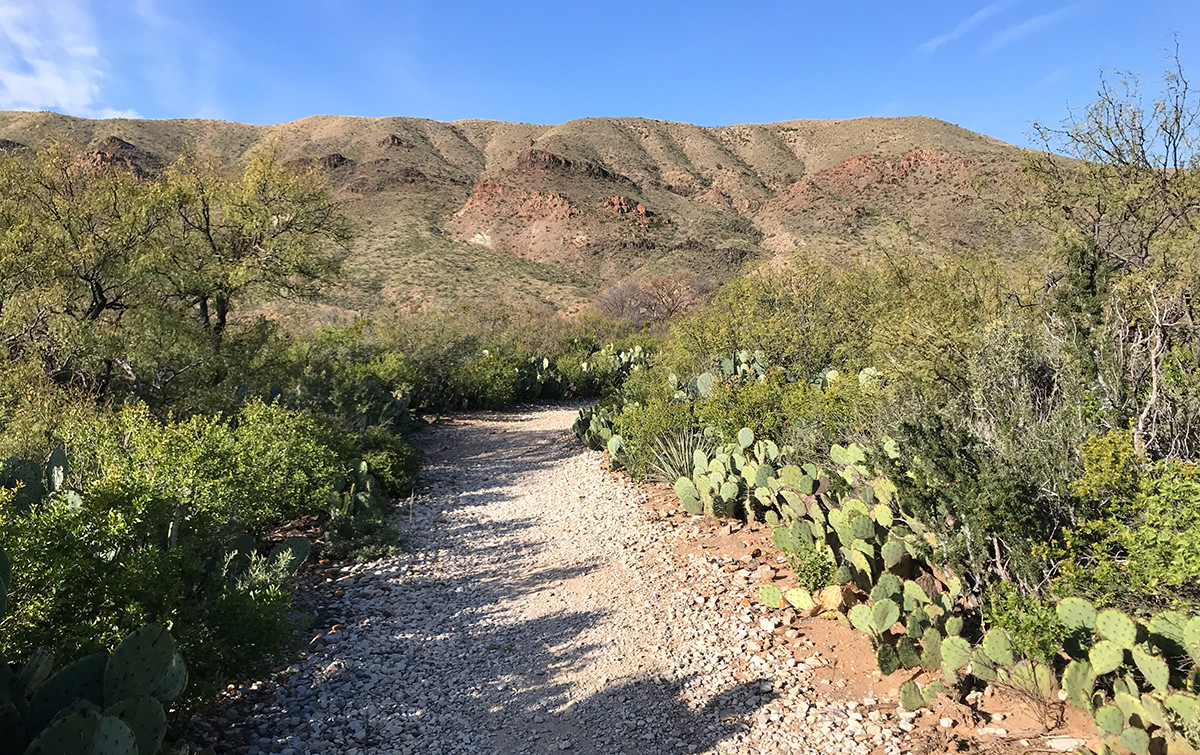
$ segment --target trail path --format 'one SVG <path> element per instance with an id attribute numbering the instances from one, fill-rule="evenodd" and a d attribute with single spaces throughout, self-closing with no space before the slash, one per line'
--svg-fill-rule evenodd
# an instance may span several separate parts
<path id="1" fill-rule="evenodd" d="M 302 661 L 219 706 L 194 726 L 193 741 L 212 744 L 216 753 L 405 753 L 651 753 L 900 752 L 899 739 L 911 725 L 859 703 L 818 703 L 812 674 L 830 662 L 814 650 L 807 658 L 787 646 L 776 620 L 750 611 L 731 585 L 728 565 L 702 555 L 678 556 L 668 541 L 679 534 L 654 522 L 633 484 L 605 470 L 602 455 L 581 448 L 569 432 L 576 408 L 558 405 L 520 412 L 464 414 L 418 435 L 427 457 L 406 551 L 393 558 L 349 567 L 315 591 L 324 627 L 342 624 L 345 629 L 327 634 Z"/>

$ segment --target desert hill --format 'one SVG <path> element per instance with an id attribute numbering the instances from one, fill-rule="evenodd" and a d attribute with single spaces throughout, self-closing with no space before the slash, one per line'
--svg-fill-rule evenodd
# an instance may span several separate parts
<path id="1" fill-rule="evenodd" d="M 601 288 L 624 279 L 686 268 L 718 284 L 749 264 L 800 252 L 829 256 L 872 255 L 885 248 L 905 254 L 945 254 L 966 247 L 1017 255 L 1033 242 L 993 229 L 978 187 L 1014 173 L 1021 150 L 992 138 L 927 117 L 814 120 L 713 127 L 631 118 L 588 118 L 552 126 L 474 120 L 445 123 L 421 119 L 316 116 L 286 124 L 263 126 L 204 120 L 88 120 L 51 113 L 0 112 L 0 151 L 32 151 L 56 141 L 95 160 L 150 174 L 189 148 L 238 164 L 253 150 L 272 146 L 281 159 L 325 170 L 361 232 L 348 266 L 351 281 L 333 308 L 355 311 L 489 300 L 541 302 L 568 310 L 592 299 Z"/>

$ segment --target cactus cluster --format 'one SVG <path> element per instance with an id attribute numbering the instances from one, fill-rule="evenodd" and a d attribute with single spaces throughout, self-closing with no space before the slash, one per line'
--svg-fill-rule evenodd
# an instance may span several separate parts
<path id="1" fill-rule="evenodd" d="M 583 444 L 593 450 L 606 450 L 608 442 L 614 436 L 613 429 L 614 419 L 610 410 L 602 406 L 594 406 L 581 409 L 573 425 L 573 431 Z"/>
<path id="2" fill-rule="evenodd" d="M 782 464 L 791 447 L 781 447 L 769 440 L 756 440 L 752 430 L 744 427 L 737 435 L 736 440 L 719 448 L 710 454 L 702 450 L 696 450 L 693 455 L 693 475 L 676 479 L 675 491 L 684 509 L 692 514 L 728 518 L 739 517 L 776 524 L 780 521 L 783 500 L 780 495 L 785 486 L 779 476 L 795 469 Z"/>
<path id="3" fill-rule="evenodd" d="M 931 567 L 933 535 L 898 511 L 893 483 L 873 472 L 862 448 L 853 445 L 832 447 L 830 457 L 848 492 L 832 497 L 829 476 L 811 464 L 800 466 L 788 463 L 789 450 L 755 438 L 750 429 L 742 429 L 735 442 L 710 455 L 696 452 L 692 477 L 680 477 L 674 486 L 684 508 L 694 514 L 760 519 L 773 527 L 771 542 L 786 554 L 806 548 L 823 548 L 837 567 L 836 581 L 862 599 L 836 618 L 870 635 L 882 674 L 920 667 L 942 677 L 922 687 L 911 681 L 900 687 L 901 705 L 910 709 L 927 705 L 938 693 L 972 679 L 1004 685 L 1032 697 L 1052 699 L 1060 684 L 1069 702 L 1090 712 L 1112 747 L 1145 755 L 1160 741 L 1166 753 L 1200 751 L 1200 620 L 1169 611 L 1143 623 L 1117 610 L 1098 610 L 1086 600 L 1068 597 L 1057 604 L 1058 617 L 1070 634 L 1064 648 L 1072 659 L 1059 678 L 1051 664 L 1021 656 L 1012 638 L 999 627 L 967 636 L 959 607 L 962 582 Z M 768 584 L 760 589 L 760 601 L 775 608 L 786 603 L 804 611 L 822 601 L 800 587 L 785 591 Z"/>
<path id="4" fill-rule="evenodd" d="M 1092 714 L 1098 730 L 1106 736 L 1106 745 L 1142 755 L 1148 755 L 1157 740 L 1166 753 L 1200 750 L 1200 643 L 1200 617 L 1189 618 L 1174 611 L 1165 612 L 1143 622 L 1114 609 L 1100 611 L 1082 598 L 1066 598 L 1057 605 L 1058 618 L 1072 634 L 1066 650 L 1073 657 L 1063 673 L 1062 684 L 1070 703 Z"/>
<path id="5" fill-rule="evenodd" d="M 76 660 L 53 673 L 53 656 L 45 651 L 36 652 L 18 669 L 0 654 L 0 728 L 4 733 L 0 752 L 30 755 L 154 755 L 160 751 L 167 727 L 163 705 L 177 698 L 187 685 L 187 669 L 168 630 L 152 623 L 130 633 L 111 653 L 98 653 Z M 8 557 L 0 548 L 0 595 L 6 595 L 11 576 Z M 0 599 L 0 619 L 4 614 L 4 601 Z"/>

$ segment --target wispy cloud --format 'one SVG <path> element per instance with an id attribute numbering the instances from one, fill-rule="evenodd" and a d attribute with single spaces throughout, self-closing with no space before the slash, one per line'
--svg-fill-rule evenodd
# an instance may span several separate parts
<path id="1" fill-rule="evenodd" d="M 136 117 L 136 113 L 113 109 L 103 104 L 101 83 L 105 72 L 105 63 L 96 41 L 93 20 L 83 0 L 0 0 L 0 109 L 53 110 L 81 116 L 98 117 Z"/>
<path id="2" fill-rule="evenodd" d="M 961 22 L 948 32 L 939 36 L 932 38 L 917 47 L 917 51 L 926 54 L 936 51 L 939 47 L 960 37 L 975 29 L 991 18 L 1017 3 L 1020 0 L 999 0 L 982 8 Z"/>
<path id="3" fill-rule="evenodd" d="M 983 48 L 983 53 L 994 53 L 1015 42 L 1030 35 L 1052 28 L 1077 10 L 1080 6 L 1076 4 L 1062 7 L 1054 11 L 1034 16 L 1020 23 L 1003 30 L 994 35 Z"/>

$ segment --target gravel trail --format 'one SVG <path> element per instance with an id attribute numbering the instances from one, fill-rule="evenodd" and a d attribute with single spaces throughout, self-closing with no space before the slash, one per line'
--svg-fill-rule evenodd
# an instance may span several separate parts
<path id="1" fill-rule="evenodd" d="M 732 566 L 710 556 L 676 556 L 668 543 L 680 533 L 655 521 L 634 485 L 605 470 L 602 455 L 581 448 L 569 432 L 577 407 L 558 405 L 519 412 L 462 414 L 416 436 L 427 456 L 419 497 L 400 514 L 409 538 L 405 552 L 393 558 L 348 567 L 314 591 L 323 627 L 345 626 L 320 638 L 303 660 L 222 703 L 193 724 L 189 739 L 218 753 L 405 753 L 706 753 L 832 752 L 897 754 L 910 721 L 873 708 L 875 701 L 828 703 L 818 700 L 811 673 L 829 660 L 796 652 L 790 617 L 767 616 L 747 609 Z"/>

